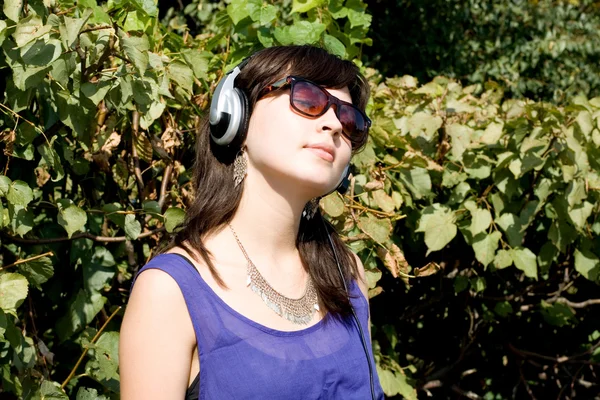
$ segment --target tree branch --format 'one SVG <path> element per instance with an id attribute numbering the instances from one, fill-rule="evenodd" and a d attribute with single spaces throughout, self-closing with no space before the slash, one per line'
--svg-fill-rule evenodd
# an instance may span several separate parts
<path id="1" fill-rule="evenodd" d="M 0 271 L 7 269 L 14 266 L 32 261 L 46 256 L 51 256 L 55 254 L 51 251 L 45 253 L 28 258 L 19 260 L 13 263 L 0 268 Z"/>
<path id="2" fill-rule="evenodd" d="M 87 232 L 74 235 L 70 237 L 49 238 L 45 239 L 40 238 L 34 239 L 26 239 L 14 237 L 2 232 L 3 235 L 9 239 L 17 243 L 28 244 L 34 245 L 35 244 L 49 244 L 70 241 L 82 238 L 86 238 L 98 242 L 109 242 L 113 243 L 118 242 L 123 242 L 130 239 L 125 236 L 108 237 L 104 236 L 97 236 Z M 138 239 L 142 239 L 155 234 L 160 233 L 167 229 L 163 226 L 163 227 L 143 233 L 138 236 Z"/>

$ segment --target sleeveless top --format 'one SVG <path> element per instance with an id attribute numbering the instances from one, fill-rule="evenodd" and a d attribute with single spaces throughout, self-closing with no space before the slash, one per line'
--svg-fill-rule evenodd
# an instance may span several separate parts
<path id="1" fill-rule="evenodd" d="M 186 393 L 186 397 L 202 400 L 284 399 L 288 400 L 327 399 L 364 400 L 371 399 L 369 371 L 358 328 L 353 318 L 326 317 L 313 326 L 295 331 L 279 331 L 259 324 L 239 313 L 225 303 L 202 278 L 198 271 L 186 257 L 172 253 L 158 255 L 138 271 L 132 285 L 139 274 L 148 269 L 155 268 L 168 273 L 176 282 L 182 292 L 195 332 L 200 364 L 200 372 Z M 364 332 L 372 368 L 376 400 L 384 398 L 377 374 L 370 344 L 368 325 L 368 304 L 356 282 L 352 280 L 349 287 L 351 301 Z"/>

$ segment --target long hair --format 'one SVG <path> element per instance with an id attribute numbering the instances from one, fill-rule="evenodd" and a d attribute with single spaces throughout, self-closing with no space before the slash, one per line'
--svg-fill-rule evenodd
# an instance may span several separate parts
<path id="1" fill-rule="evenodd" d="M 195 254 L 199 254 L 217 283 L 222 287 L 226 286 L 210 258 L 210 253 L 204 243 L 204 239 L 232 221 L 242 197 L 243 183 L 236 188 L 233 181 L 233 161 L 238 149 L 223 148 L 211 142 L 208 122 L 204 120 L 196 144 L 196 157 L 193 172 L 193 183 L 195 198 L 188 209 L 182 229 L 177 232 L 161 252 L 166 251 L 176 246 L 184 248 L 199 263 Z M 353 63 L 339 58 L 320 48 L 305 45 L 301 46 L 280 46 L 268 48 L 255 53 L 249 60 L 236 79 L 235 86 L 245 92 L 249 101 L 249 116 L 257 101 L 260 91 L 268 85 L 288 75 L 300 76 L 324 87 L 337 89 L 348 87 L 353 103 L 363 111 L 369 98 L 369 84 Z M 325 229 L 329 232 L 337 253 L 345 280 L 359 279 L 355 257 L 342 241 L 333 227 L 319 213 L 309 220 L 302 218 L 296 243 L 304 267 L 314 282 L 322 308 L 335 315 L 346 315 L 350 313 L 350 306 Z"/>

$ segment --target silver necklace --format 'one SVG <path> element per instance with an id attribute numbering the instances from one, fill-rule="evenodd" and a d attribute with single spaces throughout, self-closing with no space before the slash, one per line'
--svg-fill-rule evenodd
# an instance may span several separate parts
<path id="1" fill-rule="evenodd" d="M 277 314 L 282 317 L 296 324 L 305 325 L 309 324 L 312 319 L 314 312 L 319 310 L 318 297 L 311 278 L 309 275 L 304 294 L 301 298 L 295 299 L 284 296 L 273 288 L 264 278 L 250 259 L 232 226 L 228 224 L 239 246 L 247 261 L 247 276 L 246 285 L 262 298 L 263 302 Z"/>

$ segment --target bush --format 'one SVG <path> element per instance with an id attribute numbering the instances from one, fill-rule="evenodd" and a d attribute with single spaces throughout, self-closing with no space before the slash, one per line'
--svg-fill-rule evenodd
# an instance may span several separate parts
<path id="1" fill-rule="evenodd" d="M 49 8 L 40 1 L 26 3 L 5 0 L 0 28 L 3 66 L 11 73 L 3 92 L 1 128 L 4 156 L 0 165 L 0 229 L 3 250 L 0 271 L 0 360 L 3 392 L 26 398 L 118 398 L 118 331 L 133 273 L 150 258 L 160 239 L 178 226 L 193 194 L 189 184 L 194 137 L 208 104 L 208 95 L 224 70 L 236 64 L 250 51 L 274 44 L 317 42 L 343 57 L 359 59 L 371 21 L 361 1 L 297 1 L 279 6 L 252 0 L 188 4 L 183 13 L 170 9 L 160 15 L 151 1 L 59 2 Z M 498 84 L 464 86 L 441 76 L 420 87 L 412 76 L 384 78 L 377 70 L 364 68 L 374 91 L 368 111 L 374 122 L 370 144 L 355 159 L 353 184 L 347 197 L 332 195 L 322 201 L 322 208 L 366 266 L 372 300 L 373 340 L 380 378 L 387 394 L 415 398 L 418 389 L 440 396 L 471 391 L 491 399 L 532 392 L 540 396 L 567 390 L 584 396 L 594 388 L 592 366 L 598 362 L 599 322 L 591 317 L 598 285 L 598 187 L 599 100 L 576 97 L 565 107 L 528 100 L 506 100 Z M 195 20 L 199 35 L 187 35 L 183 22 Z"/>

